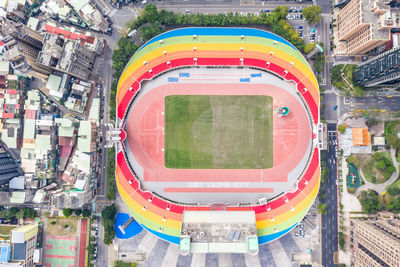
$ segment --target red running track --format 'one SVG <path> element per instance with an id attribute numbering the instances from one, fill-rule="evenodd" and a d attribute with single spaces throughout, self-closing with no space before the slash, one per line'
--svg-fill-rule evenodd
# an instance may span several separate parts
<path id="1" fill-rule="evenodd" d="M 86 252 L 87 234 L 87 219 L 81 219 L 81 230 L 80 237 L 79 256 L 79 267 L 85 267 L 86 263 Z"/>
<path id="2" fill-rule="evenodd" d="M 144 170 L 143 180 L 151 182 L 159 181 L 170 182 L 193 182 L 197 181 L 206 182 L 286 182 L 288 172 L 295 168 L 300 161 L 305 155 L 311 139 L 311 128 L 302 125 L 310 125 L 306 111 L 300 102 L 292 95 L 284 89 L 272 85 L 260 84 L 202 84 L 168 83 L 153 89 L 142 96 L 132 107 L 127 120 L 127 128 L 128 144 L 135 157 Z M 164 146 L 164 119 L 162 113 L 164 109 L 164 98 L 169 95 L 267 95 L 273 97 L 274 126 L 273 135 L 274 140 L 273 155 L 274 167 L 267 169 L 170 169 L 164 167 L 164 154 L 162 150 Z M 279 117 L 275 112 L 280 106 L 288 106 L 292 112 L 286 117 Z"/>

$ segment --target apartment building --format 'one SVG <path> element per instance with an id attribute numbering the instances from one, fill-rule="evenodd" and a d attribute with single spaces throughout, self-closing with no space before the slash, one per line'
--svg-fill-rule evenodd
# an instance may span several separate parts
<path id="1" fill-rule="evenodd" d="M 391 266 L 396 267 L 400 266 L 400 220 L 394 219 L 381 219 L 377 220 L 351 220 L 351 233 L 352 257 L 352 261 L 355 266 L 368 266 L 372 267 Z"/>
<path id="2" fill-rule="evenodd" d="M 352 55 L 358 55 L 367 53 L 371 50 L 382 45 L 391 40 L 390 28 L 398 27 L 399 22 L 393 16 L 391 9 L 386 0 L 351 0 L 344 8 L 339 11 L 337 19 L 338 23 L 338 33 L 339 41 L 345 41 L 347 45 L 347 54 Z"/>
<path id="3" fill-rule="evenodd" d="M 0 33 L 4 43 L 5 51 L 3 55 L 5 61 L 9 61 L 12 68 L 19 73 L 31 75 L 43 79 L 47 79 L 49 74 L 51 73 L 51 68 L 38 63 L 37 58 L 43 46 L 43 36 L 29 28 L 25 25 L 21 23 L 15 23 L 3 18 L 0 21 Z"/>
<path id="4" fill-rule="evenodd" d="M 49 33 L 46 33 L 44 39 L 44 45 L 37 58 L 37 62 L 45 66 L 71 75 L 83 79 L 88 79 L 92 69 L 95 57 L 95 53 L 89 50 L 78 42 L 73 40 L 67 39 L 62 35 L 57 35 Z"/>

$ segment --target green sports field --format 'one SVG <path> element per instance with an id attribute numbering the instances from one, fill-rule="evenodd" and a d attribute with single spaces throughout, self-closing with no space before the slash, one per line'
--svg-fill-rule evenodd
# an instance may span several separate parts
<path id="1" fill-rule="evenodd" d="M 273 123 L 272 97 L 255 95 L 248 96 L 240 95 L 173 95 L 165 97 L 165 164 L 166 168 L 197 169 L 261 169 L 273 167 L 273 137 L 272 133 Z"/>

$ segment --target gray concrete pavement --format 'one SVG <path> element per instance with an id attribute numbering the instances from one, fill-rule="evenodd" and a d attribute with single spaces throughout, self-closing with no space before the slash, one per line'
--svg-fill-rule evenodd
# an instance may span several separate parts
<path id="1" fill-rule="evenodd" d="M 329 148 L 326 154 L 326 163 L 329 171 L 327 181 L 325 185 L 325 189 L 326 199 L 325 199 L 327 215 L 323 215 L 321 220 L 322 224 L 321 228 L 322 266 L 326 267 L 335 266 L 335 262 L 334 257 L 337 256 L 338 248 L 338 217 L 337 204 L 338 206 L 337 197 L 337 171 L 336 150 L 337 146 L 335 142 L 336 138 L 336 124 L 328 124 L 328 132 Z"/>

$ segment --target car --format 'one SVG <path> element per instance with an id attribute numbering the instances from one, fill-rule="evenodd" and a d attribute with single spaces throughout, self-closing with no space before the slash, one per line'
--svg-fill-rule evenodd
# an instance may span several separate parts
<path id="1" fill-rule="evenodd" d="M 303 26 L 301 25 L 297 27 L 299 28 L 297 29 L 303 29 Z"/>
<path id="2" fill-rule="evenodd" d="M 294 11 L 291 9 L 290 8 L 288 12 L 291 13 Z"/>
<path id="3" fill-rule="evenodd" d="M 299 234 L 297 233 L 293 234 L 296 236 L 299 236 Z"/>
<path id="4" fill-rule="evenodd" d="M 311 33 L 315 33 L 315 28 L 311 28 Z"/>

